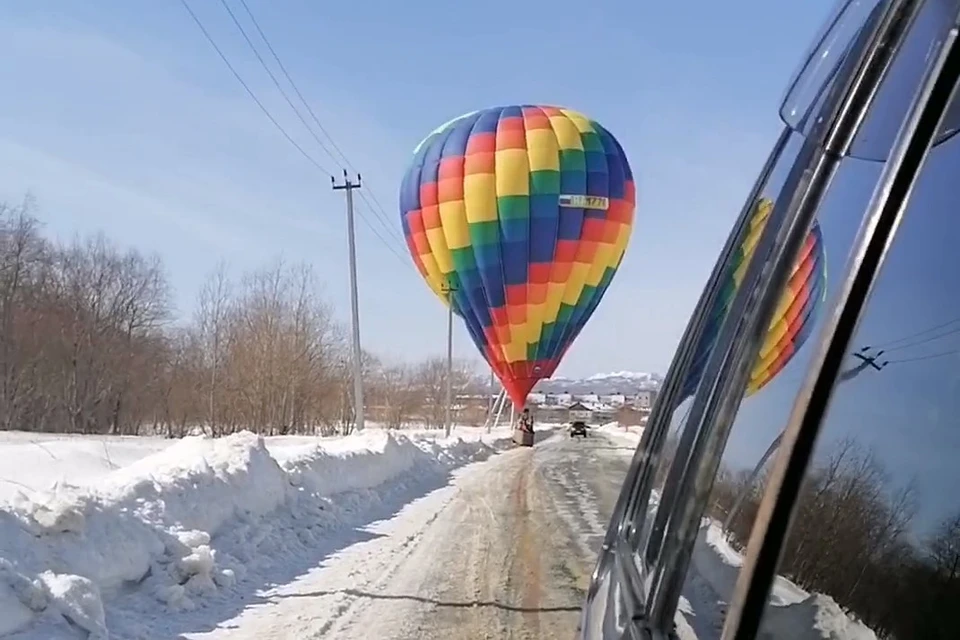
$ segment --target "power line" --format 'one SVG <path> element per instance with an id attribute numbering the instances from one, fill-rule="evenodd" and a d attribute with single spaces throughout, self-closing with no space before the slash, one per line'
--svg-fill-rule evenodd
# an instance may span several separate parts
<path id="1" fill-rule="evenodd" d="M 348 168 L 353 170 L 356 174 L 357 171 L 348 160 L 345 155 L 336 144 L 332 137 L 323 126 L 295 83 L 258 22 L 245 0 L 240 0 L 240 2 L 255 28 L 267 47 L 273 58 L 277 63 L 281 71 L 305 107 L 320 130 L 327 138 L 334 149 L 340 154 Z"/>
<path id="2" fill-rule="evenodd" d="M 392 254 L 397 257 L 406 268 L 412 270 L 409 259 L 403 257 L 397 252 L 393 246 L 384 239 L 373 225 L 369 221 L 366 217 L 361 214 L 360 218 Z M 357 207 L 357 213 L 360 214 L 360 209 Z"/>
<path id="3" fill-rule="evenodd" d="M 951 350 L 922 356 L 892 360 L 888 364 L 912 362 L 938 358 L 950 355 L 960 354 L 960 349 Z"/>
<path id="4" fill-rule="evenodd" d="M 406 242 L 401 232 L 399 232 L 386 221 L 386 214 L 373 192 L 371 190 L 370 195 L 373 200 L 372 204 L 363 192 L 360 193 L 361 199 L 370 209 L 381 223 L 381 224 L 387 231 L 391 238 L 399 241 L 402 246 L 406 247 Z M 373 205 L 376 204 L 379 209 Z"/>
<path id="5" fill-rule="evenodd" d="M 960 333 L 960 327 L 949 331 L 928 337 L 924 339 L 907 342 L 898 346 L 891 347 L 886 349 L 888 351 L 897 351 L 902 349 L 915 347 L 936 340 Z"/>
<path id="6" fill-rule="evenodd" d="M 956 328 L 917 340 L 923 336 L 943 329 L 960 321 L 960 316 L 947 321 L 896 339 L 880 343 L 879 346 L 892 345 L 897 346 L 887 346 L 879 351 L 877 358 L 882 353 L 909 349 L 953 335 L 960 333 L 960 328 Z M 923 361 L 960 353 L 960 349 L 951 349 L 945 351 L 919 356 L 900 358 L 888 361 L 883 364 L 890 364 Z M 876 346 L 866 346 L 861 350 L 865 352 L 871 349 L 876 349 Z"/>
<path id="7" fill-rule="evenodd" d="M 883 347 L 896 344 L 907 341 L 946 327 L 956 323 L 960 321 L 960 316 L 959 316 L 952 319 L 932 327 L 909 334 L 900 338 L 876 344 L 871 346 L 878 347 Z M 954 332 L 960 331 L 960 328 L 959 328 L 943 335 L 948 335 Z"/>
<path id="8" fill-rule="evenodd" d="M 206 39 L 214 49 L 224 63 L 265 115 L 283 135 L 309 162 L 326 175 L 332 177 L 331 173 L 326 170 L 295 141 L 271 114 L 235 69 L 198 18 L 186 0 L 179 0 L 200 29 Z"/>
<path id="9" fill-rule="evenodd" d="M 220 0 L 221 4 L 227 12 L 249 47 L 256 57 L 266 72 L 281 95 L 297 116 L 303 125 L 314 139 L 327 154 L 332 156 L 330 151 L 309 125 L 299 110 L 284 90 L 279 81 L 266 63 L 263 58 L 232 10 L 226 0 Z"/>
<path id="10" fill-rule="evenodd" d="M 328 171 L 298 144 L 274 117 L 236 70 L 212 37 L 186 0 L 180 1 L 207 40 L 236 79 L 271 122 L 283 135 L 315 168 L 328 177 L 333 178 L 332 174 Z M 261 63 L 270 75 L 278 89 L 300 118 L 304 125 L 326 152 L 333 157 L 330 152 L 317 137 L 280 86 L 278 82 L 263 60 L 228 6 L 221 0 L 230 15 Z M 359 216 L 375 235 L 390 251 L 396 257 L 409 269 L 409 261 L 402 258 L 392 245 L 384 238 L 361 212 L 357 211 Z"/>
<path id="11" fill-rule="evenodd" d="M 853 352 L 851 355 L 861 360 L 861 364 L 855 367 L 856 373 L 870 365 L 878 371 L 891 364 L 914 362 L 943 357 L 949 355 L 960 354 L 960 349 L 953 349 L 920 356 L 902 358 L 891 360 L 886 360 L 877 366 L 877 361 L 886 351 L 881 349 L 871 356 L 869 352 L 874 347 L 865 346 L 858 352 Z"/>
<path id="12" fill-rule="evenodd" d="M 228 4 L 227 0 L 220 0 L 221 4 L 227 12 L 249 47 L 256 57 L 260 64 L 264 69 L 283 98 L 297 116 L 304 127 L 317 143 L 324 152 L 336 163 L 339 163 L 337 159 L 327 146 L 316 133 L 290 98 L 275 75 L 261 55 L 258 49 L 249 36 Z M 280 67 L 286 73 L 283 66 L 273 48 L 264 35 L 258 24 L 253 17 L 246 3 L 243 3 L 246 10 L 258 31 Z M 289 75 L 286 76 L 309 112 L 313 112 L 308 103 L 306 103 L 295 84 L 290 80 Z M 314 119 L 323 131 L 331 141 L 332 145 L 339 151 L 331 137 L 322 126 L 314 113 Z M 391 231 L 388 225 L 382 219 L 379 220 L 388 233 Z M 357 193 L 364 201 L 370 203 L 366 200 L 363 190 Z M 377 233 L 376 235 L 382 242 L 387 243 L 385 239 Z M 359 173 L 347 160 L 347 164 L 359 175 Z M 373 216 L 380 217 L 375 210 L 372 210 Z M 396 253 L 391 247 L 391 252 Z M 343 157 L 343 151 L 339 152 Z M 398 238 L 393 237 L 394 241 Z"/>
<path id="13" fill-rule="evenodd" d="M 360 173 L 352 164 L 349 159 L 336 143 L 332 136 L 322 124 L 320 120 L 302 93 L 285 66 L 245 0 L 239 0 L 242 6 L 277 65 L 291 86 L 313 121 L 342 159 L 346 166 L 355 173 Z M 368 200 L 366 194 L 361 191 L 358 195 L 370 208 L 393 238 L 400 240 L 402 245 L 404 241 L 400 234 L 383 219 L 388 216 L 385 209 L 377 198 L 375 193 L 370 192 L 373 203 Z M 340 163 L 334 155 L 319 139 L 310 128 L 311 133 L 320 145 L 335 162 Z M 266 70 L 267 66 L 257 53 L 258 57 Z M 277 82 L 272 73 L 267 69 L 276 84 Z M 225 0 L 220 1 L 226 5 Z M 230 12 L 232 17 L 234 13 Z"/>

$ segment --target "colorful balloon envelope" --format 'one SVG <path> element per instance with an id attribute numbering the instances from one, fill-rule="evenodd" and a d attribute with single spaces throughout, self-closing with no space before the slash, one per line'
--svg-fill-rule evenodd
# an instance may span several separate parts
<path id="1" fill-rule="evenodd" d="M 826 261 L 819 223 L 815 221 L 801 250 L 771 323 L 748 382 L 746 396 L 754 394 L 771 381 L 786 365 L 809 337 L 816 320 L 818 310 L 826 296 Z M 694 354 L 689 375 L 680 396 L 681 402 L 695 392 L 700 381 L 707 360 L 714 346 L 722 323 L 728 313 L 735 294 L 741 283 L 762 231 L 772 211 L 773 203 L 768 199 L 762 199 L 757 202 L 747 235 L 731 261 L 723 278 L 716 302 Z"/>
<path id="2" fill-rule="evenodd" d="M 437 128 L 419 144 L 401 185 L 400 204 L 403 231 L 415 265 L 431 289 L 462 318 L 473 341 L 502 382 L 515 406 L 522 407 L 536 382 L 551 375 L 600 302 L 622 260 L 632 231 L 636 197 L 633 176 L 622 147 L 607 130 L 580 113 L 560 107 L 522 105 L 490 108 L 463 115 Z"/>

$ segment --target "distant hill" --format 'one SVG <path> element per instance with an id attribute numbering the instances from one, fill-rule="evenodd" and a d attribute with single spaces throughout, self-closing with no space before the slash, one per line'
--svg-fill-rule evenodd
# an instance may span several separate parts
<path id="1" fill-rule="evenodd" d="M 541 381 L 533 388 L 532 392 L 551 393 L 562 393 L 566 392 L 576 395 L 581 395 L 593 393 L 600 395 L 619 393 L 630 395 L 642 390 L 658 390 L 662 384 L 663 376 L 657 373 L 621 371 L 617 372 L 595 374 L 585 378 L 576 378 L 558 377 Z M 472 378 L 470 387 L 473 393 L 483 393 L 488 387 L 490 379 L 486 376 L 478 375 Z M 499 392 L 500 386 L 498 381 L 494 388 L 493 393 Z"/>
<path id="2" fill-rule="evenodd" d="M 575 395 L 579 395 L 591 393 L 602 394 L 622 393 L 628 395 L 644 390 L 659 389 L 663 379 L 661 374 L 641 372 L 621 371 L 617 372 L 596 374 L 582 379 L 559 377 L 541 381 L 534 387 L 533 392 L 552 393 L 559 393 L 568 392 Z"/>

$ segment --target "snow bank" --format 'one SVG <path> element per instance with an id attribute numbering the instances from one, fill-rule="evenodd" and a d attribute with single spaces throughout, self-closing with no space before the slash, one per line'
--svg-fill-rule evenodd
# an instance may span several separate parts
<path id="1" fill-rule="evenodd" d="M 174 445 L 179 441 L 157 436 L 94 436 L 75 434 L 51 434 L 0 430 L 0 505 L 8 503 L 22 492 L 32 495 L 37 492 L 54 491 L 61 484 L 80 486 L 93 484 L 113 471 Z M 500 427 L 487 434 L 485 429 L 456 425 L 451 434 L 468 442 L 497 442 L 509 437 L 509 428 Z M 415 438 L 429 437 L 435 439 L 443 437 L 443 429 L 412 428 L 394 431 L 369 423 L 363 435 L 394 433 Z M 318 436 L 277 436 L 264 438 L 268 449 L 272 452 L 300 444 L 310 447 L 318 441 Z M 322 438 L 327 448 L 335 448 L 340 441 L 349 449 L 356 446 L 356 436 L 339 436 Z"/>
<path id="2" fill-rule="evenodd" d="M 809 593 L 785 578 L 778 575 L 771 590 L 770 601 L 761 624 L 760 637 L 788 640 L 877 640 L 875 633 L 861 623 L 848 616 L 832 598 L 823 594 Z M 718 523 L 705 519 L 699 533 L 693 556 L 693 566 L 696 576 L 703 580 L 720 599 L 729 603 L 743 561 L 742 556 L 730 546 Z"/>
<path id="3" fill-rule="evenodd" d="M 458 466 L 474 460 L 478 452 L 488 452 L 487 446 L 498 446 L 511 440 L 510 430 L 501 430 L 492 434 L 459 432 L 444 440 L 442 430 L 398 431 L 366 431 L 360 434 L 318 442 L 314 437 L 309 445 L 284 445 L 283 441 L 268 444 L 275 458 L 282 465 L 292 484 L 303 487 L 320 495 L 334 495 L 342 492 L 373 488 L 411 469 L 427 460 L 449 466 Z"/>
<path id="4" fill-rule="evenodd" d="M 619 422 L 611 422 L 600 426 L 596 429 L 620 445 L 626 447 L 634 448 L 638 445 L 643 432 L 643 428 L 636 426 L 621 426 Z"/>
<path id="5" fill-rule="evenodd" d="M 133 593 L 152 602 L 138 605 L 155 609 L 158 603 L 174 611 L 193 609 L 202 598 L 233 586 L 248 570 L 318 545 L 336 527 L 379 500 L 378 487 L 413 483 L 445 474 L 453 467 L 489 456 L 510 438 L 508 432 L 467 440 L 457 437 L 442 439 L 423 434 L 405 435 L 377 431 L 327 441 L 315 438 L 268 439 L 245 431 L 219 440 L 200 436 L 169 443 L 151 454 L 146 443 L 130 464 L 113 470 L 76 474 L 82 478 L 96 477 L 96 484 L 58 482 L 50 490 L 12 495 L 0 508 L 0 636 L 12 633 L 43 617 L 46 624 L 78 626 L 94 640 L 108 637 L 106 604 Z M 86 452 L 92 440 L 77 440 L 69 443 Z M 64 447 L 56 456 L 66 467 L 70 457 Z M 22 478 L 38 473 L 31 468 Z"/>
<path id="6" fill-rule="evenodd" d="M 30 493 L 54 489 L 59 484 L 89 484 L 117 469 L 170 446 L 174 441 L 162 438 L 138 437 L 90 437 L 32 434 L 20 432 L 0 432 L 0 503 L 8 502 L 20 491 Z"/>
<path id="7" fill-rule="evenodd" d="M 699 532 L 694 552 L 693 561 L 698 576 L 705 580 L 716 593 L 724 597 L 733 593 L 735 585 L 743 560 L 741 554 L 730 546 L 722 531 L 720 524 L 706 519 Z M 771 594 L 771 604 L 780 606 L 796 604 L 808 598 L 809 594 L 785 578 L 778 576 L 775 580 Z"/>
<path id="8" fill-rule="evenodd" d="M 761 627 L 761 634 L 767 634 L 767 637 L 788 640 L 877 640 L 875 633 L 861 623 L 850 618 L 831 597 L 820 594 L 811 594 L 803 601 L 783 606 L 772 606 L 768 608 Z"/>

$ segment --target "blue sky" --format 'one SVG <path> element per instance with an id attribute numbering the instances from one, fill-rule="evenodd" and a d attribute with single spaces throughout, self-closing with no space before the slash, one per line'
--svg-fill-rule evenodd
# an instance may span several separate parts
<path id="1" fill-rule="evenodd" d="M 250 6 L 317 115 L 385 208 L 394 231 L 399 229 L 396 191 L 414 144 L 437 125 L 462 112 L 499 103 L 540 102 L 572 106 L 599 120 L 622 141 L 639 182 L 639 203 L 635 231 L 623 265 L 596 313 L 557 373 L 573 376 L 620 369 L 664 371 L 717 253 L 778 130 L 777 106 L 789 75 L 833 2 L 812 0 L 785 13 L 779 5 L 758 0 L 700 4 L 608 2 L 593 8 L 563 0 L 450 5 L 432 0 L 417 2 L 320 3 L 303 0 L 249 0 Z M 223 65 L 179 2 L 36 0 L 0 5 L 0 57 L 14 63 L 0 66 L 0 160 L 4 167 L 0 197 L 17 201 L 28 188 L 36 194 L 49 235 L 61 238 L 102 229 L 120 243 L 159 253 L 165 260 L 182 313 L 190 313 L 202 278 L 224 258 L 235 272 L 260 266 L 277 256 L 313 263 L 340 318 L 348 320 L 348 296 L 342 195 L 280 136 Z M 410 267 L 404 247 L 396 245 L 404 264 L 358 221 L 362 327 L 364 346 L 388 358 L 419 358 L 444 352 L 445 310 Z M 218 0 L 189 0 L 193 8 L 244 78 L 295 139 L 331 171 L 336 167 L 313 142 L 260 67 Z M 460 355 L 475 354 L 466 332 L 458 327 L 456 343 Z M 360 211 L 386 236 L 369 210 Z"/>

